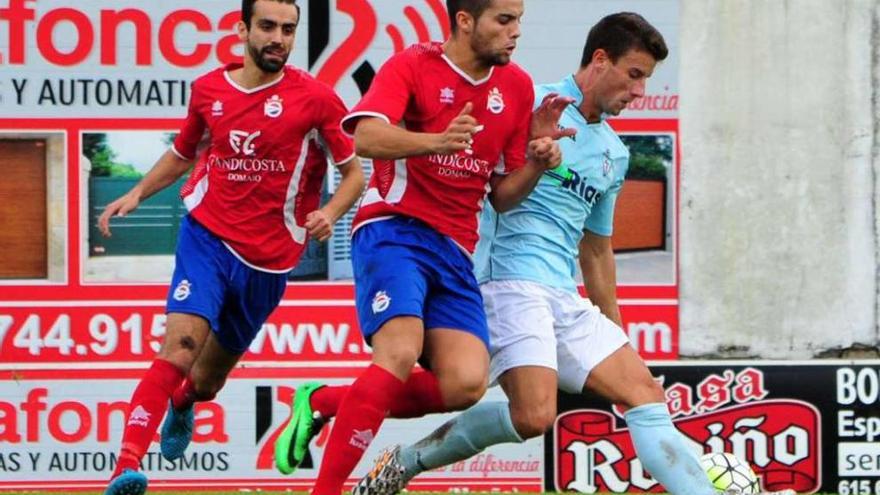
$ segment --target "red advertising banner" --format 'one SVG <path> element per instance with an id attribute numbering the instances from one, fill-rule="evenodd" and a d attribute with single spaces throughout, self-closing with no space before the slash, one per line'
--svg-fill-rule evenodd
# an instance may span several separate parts
<path id="1" fill-rule="evenodd" d="M 129 407 L 126 398 L 138 381 L 139 370 L 74 370 L 70 371 L 36 372 L 0 373 L 0 461 L 0 490 L 102 490 L 116 463 L 121 434 Z M 322 379 L 331 384 L 350 381 L 361 368 L 299 370 L 263 368 L 237 370 L 215 401 L 197 404 L 193 441 L 183 457 L 172 462 L 163 459 L 155 440 L 141 465 L 150 482 L 150 489 L 179 489 L 308 490 L 313 486 L 329 433 L 327 428 L 311 443 L 309 455 L 293 476 L 283 477 L 274 469 L 273 444 L 288 418 L 293 391 L 306 380 Z M 409 488 L 433 491 L 541 491 L 543 462 L 539 442 L 493 447 L 477 457 L 423 474 Z M 348 488 L 369 469 L 382 448 L 395 444 L 412 442 L 450 419 L 451 415 L 433 415 L 425 418 L 387 421 L 348 481 Z M 487 395 L 486 400 L 499 400 L 502 394 L 496 388 Z"/>
<path id="2" fill-rule="evenodd" d="M 0 358 L 5 366 L 28 369 L 85 366 L 91 367 L 103 364 L 145 363 L 151 360 L 158 350 L 165 332 L 165 317 L 163 301 L 71 301 L 51 306 L 38 305 L 0 309 Z M 306 304 L 283 305 L 275 311 L 251 344 L 244 362 L 303 367 L 321 365 L 344 365 L 369 361 L 370 350 L 359 333 L 354 305 L 350 300 L 343 304 L 328 301 L 327 305 Z M 670 359 L 677 354 L 677 314 L 675 306 L 623 306 L 623 314 L 634 346 L 649 358 Z"/>

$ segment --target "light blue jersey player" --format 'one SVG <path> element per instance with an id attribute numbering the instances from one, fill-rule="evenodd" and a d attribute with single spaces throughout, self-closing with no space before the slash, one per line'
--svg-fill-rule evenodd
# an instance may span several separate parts
<path id="1" fill-rule="evenodd" d="M 399 491 L 418 473 L 465 459 L 489 446 L 543 435 L 556 419 L 557 388 L 572 393 L 591 391 L 622 407 L 635 448 L 645 469 L 673 495 L 713 495 L 717 493 L 702 469 L 698 457 L 671 422 L 663 392 L 622 331 L 616 296 L 615 262 L 611 244 L 614 204 L 623 185 L 628 165 L 629 152 L 604 119 L 606 115 L 617 115 L 631 100 L 644 96 L 645 84 L 657 64 L 668 55 L 661 33 L 636 13 L 617 13 L 604 18 L 590 30 L 579 71 L 558 83 L 536 87 L 536 101 L 549 92 L 576 99 L 564 112 L 559 125 L 577 129 L 577 136 L 559 141 L 564 165 L 544 173 L 531 195 L 517 207 L 504 213 L 484 215 L 475 263 L 489 326 L 492 381 L 500 383 L 510 402 L 480 402 L 412 446 L 396 447 L 379 459 L 373 471 L 380 474 L 362 479 L 359 494 L 390 495 Z M 575 258 L 580 262 L 590 300 L 582 298 L 577 291 Z"/>
<path id="2" fill-rule="evenodd" d="M 527 366 L 539 366 L 558 373 L 558 387 L 573 394 L 581 391 L 590 372 L 597 364 L 629 342 L 621 329 L 613 282 L 613 253 L 610 246 L 615 202 L 623 185 L 629 162 L 629 151 L 601 114 L 592 122 L 582 114 L 584 95 L 573 75 L 558 83 L 536 86 L 536 98 L 553 92 L 576 99 L 560 118 L 560 124 L 577 130 L 576 136 L 560 140 L 563 164 L 544 173 L 533 192 L 516 208 L 499 215 L 488 207 L 482 219 L 475 264 L 490 328 L 490 378 L 493 382 L 511 369 Z M 589 301 L 580 297 L 576 282 L 576 258 L 589 263 L 582 271 L 612 282 L 602 292 L 604 306 L 612 308 L 605 315 Z M 596 247 L 582 257 L 578 256 L 582 242 Z M 596 260 L 586 258 L 591 253 L 597 253 Z M 598 328 L 603 331 L 586 331 Z"/>
<path id="3" fill-rule="evenodd" d="M 536 86 L 536 100 L 551 93 L 574 98 L 575 103 L 567 107 L 560 120 L 560 125 L 578 130 L 575 136 L 559 140 L 564 162 L 558 168 L 546 171 L 533 191 L 519 206 L 499 216 L 488 204 L 484 212 L 480 228 L 480 238 L 475 257 L 476 277 L 481 284 L 489 281 L 514 280 L 529 281 L 567 291 L 576 290 L 575 274 L 579 243 L 585 230 L 606 238 L 612 235 L 614 206 L 628 169 L 629 151 L 604 118 L 592 123 L 587 121 L 579 109 L 584 97 L 573 76 L 568 76 L 560 83 Z"/>

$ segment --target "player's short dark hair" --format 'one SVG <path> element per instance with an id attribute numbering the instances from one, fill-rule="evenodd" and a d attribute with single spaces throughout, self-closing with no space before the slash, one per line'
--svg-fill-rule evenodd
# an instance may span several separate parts
<path id="1" fill-rule="evenodd" d="M 468 12 L 474 19 L 478 19 L 486 9 L 488 9 L 492 2 L 492 0 L 446 0 L 447 10 L 450 22 L 451 32 L 456 33 L 458 28 L 456 21 L 456 14 L 461 11 Z"/>
<path id="2" fill-rule="evenodd" d="M 249 29 L 251 22 L 253 16 L 254 6 L 257 0 L 242 0 L 241 16 L 244 23 Z M 295 6 L 297 11 L 297 15 L 300 16 L 300 6 L 296 2 L 296 0 L 271 0 L 281 3 L 291 4 Z"/>
<path id="3" fill-rule="evenodd" d="M 632 49 L 643 51 L 649 54 L 657 61 L 663 61 L 668 56 L 668 49 L 664 39 L 658 30 L 639 14 L 628 12 L 621 12 L 604 17 L 590 30 L 585 44 L 581 61 L 581 68 L 586 67 L 591 62 L 593 55 L 597 49 L 603 49 L 614 64 L 622 56 Z"/>

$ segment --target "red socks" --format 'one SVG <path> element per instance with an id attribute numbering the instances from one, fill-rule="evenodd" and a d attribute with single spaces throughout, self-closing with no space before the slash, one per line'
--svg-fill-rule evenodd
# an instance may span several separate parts
<path id="1" fill-rule="evenodd" d="M 428 414 L 446 411 L 436 376 L 432 372 L 421 369 L 413 372 L 405 384 L 403 393 L 391 404 L 389 417 L 401 419 L 420 417 Z M 342 386 L 324 386 L 314 391 L 310 399 L 312 409 L 319 412 L 323 418 L 328 419 L 336 416 L 340 404 L 351 386 L 344 385 Z"/>
<path id="2" fill-rule="evenodd" d="M 343 486 L 376 434 L 394 402 L 403 394 L 405 384 L 389 372 L 374 364 L 369 367 L 352 385 L 342 400 L 325 450 L 318 477 L 312 495 L 340 495 Z"/>
<path id="3" fill-rule="evenodd" d="M 216 396 L 216 394 L 209 397 L 208 396 L 204 396 L 196 400 L 196 393 L 191 377 L 187 377 L 181 385 L 173 392 L 171 397 L 172 405 L 176 411 L 182 411 L 193 406 L 195 402 L 205 402 L 213 400 Z"/>
<path id="4" fill-rule="evenodd" d="M 345 395 L 351 387 L 350 385 L 343 385 L 341 386 L 324 386 L 319 388 L 313 392 L 310 398 L 310 404 L 313 411 L 318 411 L 325 420 L 333 417 L 337 414 L 340 405 Z"/>
<path id="5" fill-rule="evenodd" d="M 161 359 L 155 359 L 137 386 L 130 400 L 129 412 L 123 434 L 121 450 L 115 470 L 112 477 L 119 475 L 123 469 L 129 469 L 138 470 L 140 461 L 146 453 L 153 438 L 167 410 L 169 398 L 184 378 L 184 374 L 177 368 L 169 362 Z"/>
<path id="6" fill-rule="evenodd" d="M 412 373 L 404 386 L 404 393 L 392 404 L 389 416 L 400 419 L 421 417 L 428 414 L 446 411 L 437 378 L 432 372 L 425 370 L 417 370 Z"/>

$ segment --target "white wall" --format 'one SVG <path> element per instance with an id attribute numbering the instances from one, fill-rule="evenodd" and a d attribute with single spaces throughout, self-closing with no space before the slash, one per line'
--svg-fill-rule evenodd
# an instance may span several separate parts
<path id="1" fill-rule="evenodd" d="M 789 358 L 808 358 L 828 349 L 878 344 L 877 309 L 878 179 L 880 162 L 878 158 L 880 11 L 879 0 L 681 0 L 680 118 L 683 156 L 680 229 L 681 353 L 686 356 L 711 354 Z"/>

